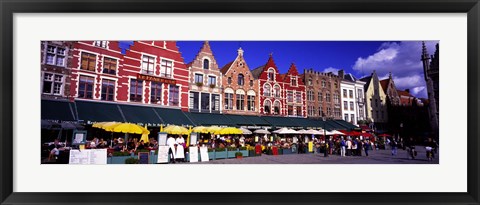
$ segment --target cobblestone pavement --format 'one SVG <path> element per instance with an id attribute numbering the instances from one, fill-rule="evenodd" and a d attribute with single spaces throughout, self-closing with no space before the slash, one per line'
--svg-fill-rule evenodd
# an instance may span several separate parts
<path id="1" fill-rule="evenodd" d="M 194 164 L 439 164 L 439 153 L 435 154 L 435 158 L 432 162 L 427 160 L 425 148 L 422 146 L 417 146 L 417 157 L 413 160 L 408 158 L 406 150 L 399 149 L 396 156 L 392 156 L 391 150 L 370 150 L 368 158 L 363 151 L 361 156 L 353 156 L 341 157 L 338 155 L 329 155 L 328 157 L 324 157 L 323 153 L 293 154 L 275 156 L 262 154 L 262 156 L 254 157 L 247 157 L 240 159 L 228 159 L 212 160 L 208 162 L 199 162 Z"/>

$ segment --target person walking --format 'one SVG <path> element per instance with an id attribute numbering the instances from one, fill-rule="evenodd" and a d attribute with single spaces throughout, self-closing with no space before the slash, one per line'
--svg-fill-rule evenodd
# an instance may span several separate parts
<path id="1" fill-rule="evenodd" d="M 367 155 L 368 157 L 368 152 L 371 148 L 371 145 L 368 139 L 366 141 L 365 139 L 364 148 L 366 157 Z"/>
<path id="2" fill-rule="evenodd" d="M 346 144 L 344 139 L 343 138 L 342 136 L 340 143 L 340 149 L 341 157 L 345 157 L 346 148 Z"/>
<path id="3" fill-rule="evenodd" d="M 397 154 L 397 142 L 394 138 L 391 140 L 390 147 L 391 145 L 391 150 L 392 150 L 391 152 L 392 156 L 396 156 Z"/>
<path id="4" fill-rule="evenodd" d="M 357 149 L 358 145 L 357 144 L 358 142 L 356 137 L 352 142 L 352 156 L 357 156 Z"/>

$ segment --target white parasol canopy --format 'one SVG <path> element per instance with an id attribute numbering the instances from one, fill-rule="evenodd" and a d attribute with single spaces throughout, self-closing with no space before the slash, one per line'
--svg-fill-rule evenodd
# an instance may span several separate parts
<path id="1" fill-rule="evenodd" d="M 272 134 L 268 131 L 263 129 L 257 129 L 259 130 L 255 130 L 254 133 L 259 134 Z"/>
<path id="2" fill-rule="evenodd" d="M 249 130 L 245 128 L 240 128 L 238 129 L 242 130 L 243 134 L 248 135 L 252 134 L 253 133 Z"/>
<path id="3" fill-rule="evenodd" d="M 300 134 L 300 133 L 292 129 L 284 128 L 279 129 L 272 132 L 274 133 L 281 134 Z"/>

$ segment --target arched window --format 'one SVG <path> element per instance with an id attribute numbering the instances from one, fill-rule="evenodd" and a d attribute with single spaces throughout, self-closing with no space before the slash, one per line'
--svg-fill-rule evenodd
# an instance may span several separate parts
<path id="1" fill-rule="evenodd" d="M 203 64 L 203 68 L 205 69 L 209 69 L 209 60 L 208 59 L 204 59 Z"/>
<path id="2" fill-rule="evenodd" d="M 281 108 L 280 103 L 279 101 L 275 101 L 274 104 L 274 113 L 275 115 L 279 115 L 280 113 L 280 106 Z"/>
<path id="3" fill-rule="evenodd" d="M 269 69 L 268 72 L 268 80 L 273 81 L 274 81 L 275 70 L 273 69 Z"/>
<path id="4" fill-rule="evenodd" d="M 238 85 L 242 85 L 243 87 L 244 83 L 244 75 L 243 74 L 239 74 L 238 77 Z"/>
<path id="5" fill-rule="evenodd" d="M 269 100 L 265 100 L 264 103 L 264 113 L 266 114 L 270 114 L 271 112 L 271 102 Z"/>
<path id="6" fill-rule="evenodd" d="M 310 77 L 308 80 L 308 85 L 312 85 L 312 79 Z"/>
<path id="7" fill-rule="evenodd" d="M 280 86 L 279 85 L 275 85 L 274 88 L 274 96 L 276 97 L 280 97 L 281 91 Z"/>
<path id="8" fill-rule="evenodd" d="M 263 91 L 264 95 L 264 96 L 269 97 L 271 96 L 271 86 L 269 84 L 265 84 L 264 87 L 264 93 Z"/>

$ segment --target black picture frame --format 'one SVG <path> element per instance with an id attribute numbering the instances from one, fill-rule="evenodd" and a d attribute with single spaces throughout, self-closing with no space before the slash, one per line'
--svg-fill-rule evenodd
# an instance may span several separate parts
<path id="1" fill-rule="evenodd" d="M 258 0 L 254 1 L 238 0 L 227 1 L 215 0 L 145 0 L 141 1 L 129 0 L 70 1 L 62 0 L 0 0 L 1 18 L 1 53 L 0 57 L 1 69 L 1 124 L 0 151 L 1 167 L 0 196 L 1 204 L 154 204 L 189 204 L 197 203 L 208 204 L 213 203 L 252 204 L 318 204 L 322 203 L 351 204 L 357 203 L 370 204 L 374 203 L 381 204 L 395 203 L 400 204 L 438 204 L 442 203 L 457 204 L 479 204 L 479 138 L 478 126 L 479 70 L 479 20 L 480 6 L 478 0 L 412 0 L 408 1 L 392 0 L 377 1 L 373 0 L 340 0 L 336 1 L 326 0 Z M 155 12 L 181 13 L 194 12 L 235 12 L 244 13 L 255 12 L 278 13 L 284 12 L 291 13 L 323 12 L 334 13 L 346 12 L 363 13 L 413 13 L 417 12 L 436 13 L 467 13 L 468 39 L 468 157 L 468 188 L 466 193 L 311 193 L 168 193 L 21 193 L 13 192 L 13 141 L 13 109 L 14 105 L 13 98 L 13 14 L 18 13 L 72 13 Z M 404 183 L 411 183 L 406 178 Z M 422 182 L 416 182 L 421 187 Z"/>

